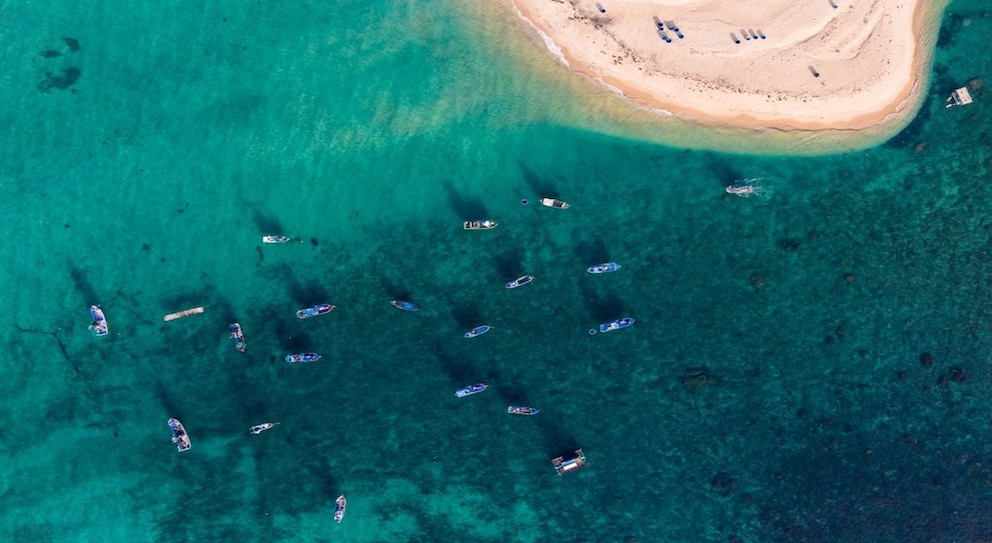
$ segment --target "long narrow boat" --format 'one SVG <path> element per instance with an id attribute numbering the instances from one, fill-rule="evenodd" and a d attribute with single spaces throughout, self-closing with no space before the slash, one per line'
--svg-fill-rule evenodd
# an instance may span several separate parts
<path id="1" fill-rule="evenodd" d="M 600 324 L 599 329 L 603 333 L 628 327 L 635 323 L 635 318 L 623 318 L 621 319 L 617 319 L 606 323 Z"/>
<path id="2" fill-rule="evenodd" d="M 532 416 L 537 414 L 541 411 L 536 408 L 524 406 L 514 406 L 512 405 L 507 407 L 507 412 L 511 414 Z"/>
<path id="3" fill-rule="evenodd" d="M 571 206 L 569 204 L 561 200 L 546 197 L 540 199 L 540 203 L 545 206 L 558 209 L 567 209 Z"/>
<path id="4" fill-rule="evenodd" d="M 297 354 L 290 354 L 285 356 L 285 361 L 288 363 L 292 363 L 313 362 L 319 360 L 321 357 L 321 355 L 314 353 L 299 353 Z"/>
<path id="5" fill-rule="evenodd" d="M 506 289 L 513 289 L 527 284 L 531 282 L 536 278 L 532 275 L 525 275 L 505 284 Z"/>
<path id="6" fill-rule="evenodd" d="M 464 397 L 480 393 L 487 389 L 489 385 L 482 383 L 475 384 L 458 389 L 454 394 L 458 397 Z"/>
<path id="7" fill-rule="evenodd" d="M 284 243 L 288 242 L 292 240 L 292 238 L 284 236 L 272 235 L 267 235 L 262 237 L 262 243 L 273 244 Z"/>
<path id="8" fill-rule="evenodd" d="M 476 220 L 474 221 L 465 221 L 463 224 L 463 228 L 466 230 L 479 230 L 492 229 L 498 226 L 498 224 L 496 221 L 488 220 Z"/>
<path id="9" fill-rule="evenodd" d="M 274 426 L 279 424 L 279 422 L 271 423 L 273 422 L 267 422 L 257 425 L 251 427 L 249 432 L 256 435 L 261 433 L 274 427 Z"/>
<path id="10" fill-rule="evenodd" d="M 304 319 L 326 314 L 334 310 L 337 306 L 330 304 L 321 304 L 312 307 L 301 309 L 296 312 L 296 316 L 300 319 Z"/>
<path id="11" fill-rule="evenodd" d="M 609 262 L 591 266 L 585 270 L 589 273 L 594 274 L 600 274 L 605 273 L 614 272 L 620 269 L 621 265 L 615 262 Z"/>
<path id="12" fill-rule="evenodd" d="M 404 311 L 414 312 L 420 310 L 415 304 L 404 301 L 394 300 L 389 303 L 395 307 Z"/>
<path id="13" fill-rule="evenodd" d="M 340 495 L 336 500 L 335 505 L 334 520 L 339 523 L 343 520 L 346 510 L 347 502 L 344 495 Z"/>
<path id="14" fill-rule="evenodd" d="M 241 326 L 238 322 L 228 324 L 231 332 L 230 336 L 232 339 L 238 352 L 245 352 L 246 348 L 246 343 Z"/>
<path id="15" fill-rule="evenodd" d="M 173 435 L 172 440 L 177 446 L 177 450 L 181 452 L 189 450 L 191 447 L 191 443 L 188 435 L 182 423 L 177 418 L 169 418 L 168 423 Z"/>
<path id="16" fill-rule="evenodd" d="M 468 332 L 467 331 L 464 335 L 465 338 L 472 338 L 477 337 L 491 330 L 491 326 L 487 325 L 482 325 L 474 328 Z"/>
<path id="17" fill-rule="evenodd" d="M 205 311 L 204 307 L 200 306 L 169 314 L 164 316 L 163 319 L 165 321 L 170 321 L 181 318 L 189 316 L 196 314 L 201 314 Z"/>
<path id="18" fill-rule="evenodd" d="M 101 308 L 96 305 L 91 305 L 89 309 L 92 321 L 92 324 L 88 327 L 95 332 L 95 336 L 106 336 L 109 332 L 109 327 L 105 316 Z"/>

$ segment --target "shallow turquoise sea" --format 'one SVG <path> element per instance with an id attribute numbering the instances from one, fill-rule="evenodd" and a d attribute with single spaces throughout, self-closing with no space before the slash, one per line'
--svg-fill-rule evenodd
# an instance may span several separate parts
<path id="1" fill-rule="evenodd" d="M 812 158 L 728 154 L 646 142 L 583 128 L 584 108 L 551 60 L 543 72 L 520 60 L 543 55 L 500 10 L 434 1 L 110 3 L 85 0 L 72 3 L 1 2 L 0 212 L 7 223 L 0 288 L 7 312 L 2 330 L 0 540 L 15 542 L 254 541 L 377 542 L 978 542 L 992 532 L 992 457 L 987 437 L 992 421 L 992 248 L 992 110 L 985 87 L 968 108 L 943 109 L 949 90 L 992 75 L 987 43 L 992 17 L 980 0 L 955 0 L 945 14 L 926 102 L 914 122 L 894 139 L 865 151 Z M 559 478 L 548 460 L 582 446 L 590 467 Z M 165 422 L 182 419 L 192 439 L 192 450 L 177 454 Z M 760 194 L 746 199 L 725 195 L 724 186 L 739 178 L 757 178 Z M 111 334 L 97 339 L 88 329 L 90 303 L 104 307 Z M 298 321 L 294 310 L 326 301 L 338 305 L 331 315 Z M 590 336 L 597 324 L 626 315 L 638 319 L 633 328 Z M 244 326 L 248 352 L 236 353 L 226 331 L 235 320 Z M 285 353 L 319 351 L 324 359 L 309 365 L 286 365 Z M 618 273 L 592 277 L 584 268 L 608 260 L 624 265 Z M 463 232 L 462 220 L 498 219 L 493 231 Z M 566 212 L 538 206 L 539 196 L 557 196 L 573 205 Z M 479 381 L 490 385 L 483 394 L 457 399 L 454 390 Z M 511 417 L 508 403 L 540 407 L 537 417 Z M 197 305 L 206 312 L 166 323 L 161 316 Z M 503 283 L 526 273 L 538 277 L 531 285 L 508 291 Z M 300 242 L 263 246 L 263 234 L 294 235 Z M 349 498 L 343 523 L 332 522 L 334 498 Z M 407 314 L 389 306 L 390 299 L 412 300 L 422 310 Z M 246 429 L 266 420 L 281 425 L 256 437 Z M 484 322 L 494 330 L 473 340 L 462 333 Z"/>

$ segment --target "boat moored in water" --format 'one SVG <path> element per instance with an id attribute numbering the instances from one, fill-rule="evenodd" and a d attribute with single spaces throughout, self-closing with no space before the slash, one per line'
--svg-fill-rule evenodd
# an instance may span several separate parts
<path id="1" fill-rule="evenodd" d="M 191 447 L 191 443 L 188 434 L 187 434 L 183 425 L 177 418 L 169 418 L 168 423 L 173 435 L 172 440 L 176 445 L 179 452 L 188 451 Z"/>
<path id="2" fill-rule="evenodd" d="M 622 267 L 619 263 L 613 262 L 609 262 L 591 266 L 587 268 L 586 272 L 593 274 L 600 274 L 605 273 L 614 272 L 618 270 Z"/>
<path id="3" fill-rule="evenodd" d="M 454 394 L 458 397 L 464 397 L 472 395 L 477 394 L 484 391 L 488 388 L 488 385 L 483 383 L 478 383 L 458 389 Z"/>
<path id="4" fill-rule="evenodd" d="M 583 450 L 580 448 L 571 453 L 557 457 L 550 461 L 559 475 L 563 475 L 589 465 L 588 461 L 584 454 Z"/>
<path id="5" fill-rule="evenodd" d="M 617 319 L 606 323 L 600 324 L 599 328 L 600 332 L 607 332 L 624 328 L 631 326 L 635 323 L 635 318 L 623 318 L 621 319 Z"/>
<path id="6" fill-rule="evenodd" d="M 105 316 L 101 308 L 96 305 L 91 305 L 89 309 L 92 321 L 92 324 L 88 327 L 95 332 L 95 336 L 106 336 L 109 332 L 109 327 Z"/>
<path id="7" fill-rule="evenodd" d="M 759 179 L 755 178 L 751 179 L 737 180 L 732 184 L 726 187 L 725 191 L 729 194 L 746 197 L 759 192 L 759 188 L 753 184 Z"/>
<path id="8" fill-rule="evenodd" d="M 513 289 L 527 284 L 531 282 L 536 278 L 532 275 L 525 275 L 505 284 L 506 289 Z"/>
<path id="9" fill-rule="evenodd" d="M 334 310 L 337 306 L 330 304 L 321 304 L 315 306 L 298 310 L 296 314 L 299 319 L 304 319 L 326 314 Z"/>
<path id="10" fill-rule="evenodd" d="M 285 356 L 285 361 L 288 363 L 293 363 L 314 362 L 320 359 L 321 355 L 314 353 L 300 353 L 296 354 L 290 354 Z"/>
<path id="11" fill-rule="evenodd" d="M 404 301 L 394 300 L 389 303 L 395 307 L 404 311 L 414 312 L 420 310 L 415 304 Z"/>
<path id="12" fill-rule="evenodd" d="M 284 243 L 288 242 L 292 240 L 292 238 L 285 236 L 270 235 L 262 236 L 262 243 L 273 244 Z"/>
<path id="13" fill-rule="evenodd" d="M 536 408 L 524 406 L 514 406 L 512 405 L 507 407 L 507 412 L 510 414 L 522 415 L 526 415 L 530 416 L 538 414 L 540 410 Z"/>
<path id="14" fill-rule="evenodd" d="M 499 224 L 495 221 L 489 220 L 476 220 L 474 221 L 465 221 L 463 224 L 463 228 L 466 230 L 481 230 L 496 228 Z"/>
<path id="15" fill-rule="evenodd" d="M 540 203 L 545 206 L 558 209 L 567 209 L 571 206 L 564 201 L 552 198 L 545 197 L 540 199 Z"/>
<path id="16" fill-rule="evenodd" d="M 238 352 L 245 352 L 246 348 L 246 343 L 240 323 L 235 322 L 228 325 L 231 332 L 230 336 L 232 339 Z"/>
<path id="17" fill-rule="evenodd" d="M 256 435 L 261 433 L 274 427 L 274 426 L 279 424 L 279 422 L 271 423 L 273 422 L 267 422 L 257 425 L 251 427 L 249 432 Z"/>
<path id="18" fill-rule="evenodd" d="M 472 338 L 477 337 L 491 330 L 491 326 L 487 325 L 482 325 L 474 328 L 468 332 L 467 331 L 464 335 L 465 338 Z"/>
<path id="19" fill-rule="evenodd" d="M 339 523 L 343 520 L 346 510 L 347 502 L 344 495 L 340 495 L 336 500 L 335 505 L 334 520 Z"/>

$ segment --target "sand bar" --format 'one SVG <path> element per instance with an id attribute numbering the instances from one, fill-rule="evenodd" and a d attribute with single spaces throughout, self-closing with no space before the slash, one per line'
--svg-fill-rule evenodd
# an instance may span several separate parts
<path id="1" fill-rule="evenodd" d="M 567 66 L 613 88 L 634 101 L 702 123 L 745 128 L 811 131 L 822 130 L 860 130 L 908 122 L 907 116 L 914 114 L 924 91 L 937 28 L 936 23 L 948 0 L 865 0 L 860 2 L 832 0 L 510 0 L 520 17 L 535 28 L 549 50 Z"/>

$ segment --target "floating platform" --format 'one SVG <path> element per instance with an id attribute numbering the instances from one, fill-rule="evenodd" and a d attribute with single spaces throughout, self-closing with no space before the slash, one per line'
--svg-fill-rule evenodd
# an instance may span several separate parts
<path id="1" fill-rule="evenodd" d="M 577 470 L 590 464 L 584 454 L 583 450 L 579 448 L 572 453 L 554 458 L 551 462 L 559 476 L 563 475 Z"/>
<path id="2" fill-rule="evenodd" d="M 201 306 L 169 314 L 163 317 L 164 321 L 170 321 L 181 318 L 196 314 L 200 314 L 204 312 L 205 308 Z"/>
<path id="3" fill-rule="evenodd" d="M 961 87 L 952 92 L 946 101 L 947 103 L 946 108 L 971 104 L 973 100 L 967 87 Z"/>

